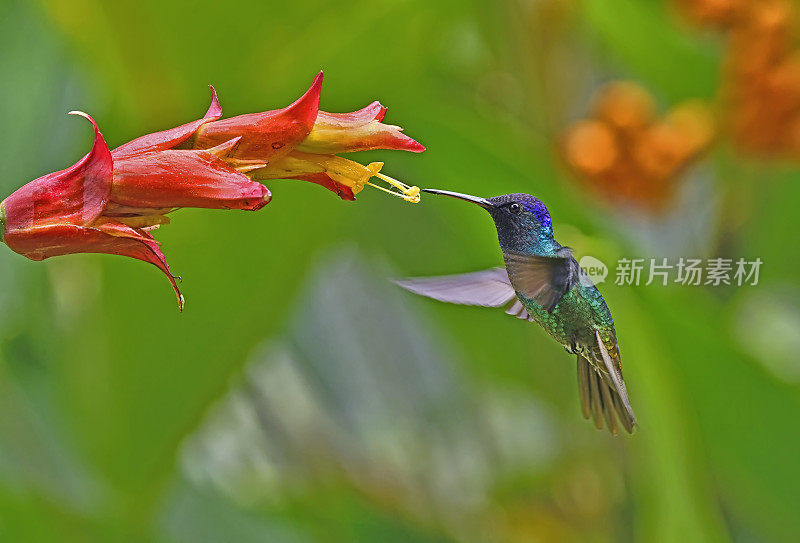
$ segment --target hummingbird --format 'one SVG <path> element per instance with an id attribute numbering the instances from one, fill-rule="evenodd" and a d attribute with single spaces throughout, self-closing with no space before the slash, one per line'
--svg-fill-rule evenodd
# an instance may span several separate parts
<path id="1" fill-rule="evenodd" d="M 551 217 L 547 208 L 540 200 L 528 194 L 518 193 L 486 198 L 437 189 L 422 189 L 423 192 L 447 196 L 473 203 L 488 211 L 495 223 L 505 266 L 457 275 L 401 279 L 394 282 L 413 293 L 441 301 L 465 305 L 504 308 L 506 313 L 538 324 L 571 354 L 576 355 L 578 382 L 582 413 L 586 419 L 592 418 L 596 427 L 601 430 L 604 424 L 613 435 L 618 434 L 618 422 L 630 434 L 636 424 L 622 375 L 621 358 L 612 315 L 603 297 L 572 255 L 572 250 L 559 244 L 554 237 Z"/>

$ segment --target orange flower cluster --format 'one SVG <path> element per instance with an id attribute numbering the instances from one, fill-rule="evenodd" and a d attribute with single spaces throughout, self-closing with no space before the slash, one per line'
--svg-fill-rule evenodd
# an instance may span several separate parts
<path id="1" fill-rule="evenodd" d="M 742 8 L 750 0 L 675 0 L 675 4 L 687 19 L 698 26 L 716 26 L 726 28 L 731 26 L 738 17 Z"/>
<path id="2" fill-rule="evenodd" d="M 661 118 L 657 118 L 654 99 L 643 87 L 629 82 L 616 82 L 607 85 L 599 90 L 594 100 L 591 118 L 578 122 L 568 129 L 562 141 L 562 152 L 569 167 L 602 196 L 615 203 L 623 202 L 651 212 L 662 210 L 672 199 L 678 174 L 691 160 L 708 147 L 714 135 L 714 121 L 707 107 L 696 101 L 686 102 L 670 110 Z"/>
<path id="3" fill-rule="evenodd" d="M 742 149 L 757 155 L 800 159 L 800 53 L 797 49 L 797 7 L 789 0 L 680 0 L 679 5 L 690 20 L 699 24 L 721 27 L 729 31 L 724 77 L 723 98 L 725 102 L 726 124 L 734 142 Z"/>

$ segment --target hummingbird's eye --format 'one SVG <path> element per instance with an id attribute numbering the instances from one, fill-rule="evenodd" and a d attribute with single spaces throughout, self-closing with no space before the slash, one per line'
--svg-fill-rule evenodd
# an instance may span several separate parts
<path id="1" fill-rule="evenodd" d="M 509 205 L 509 209 L 510 213 L 515 214 L 519 214 L 521 210 L 521 206 L 517 203 L 512 203 Z"/>

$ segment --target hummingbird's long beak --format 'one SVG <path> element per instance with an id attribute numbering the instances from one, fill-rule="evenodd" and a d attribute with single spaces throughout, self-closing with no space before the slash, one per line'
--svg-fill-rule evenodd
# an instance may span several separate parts
<path id="1" fill-rule="evenodd" d="M 456 192 L 434 189 L 420 189 L 424 192 L 434 194 L 443 195 L 455 198 L 474 203 L 486 209 L 490 209 L 496 206 L 484 198 L 479 197 Z"/>

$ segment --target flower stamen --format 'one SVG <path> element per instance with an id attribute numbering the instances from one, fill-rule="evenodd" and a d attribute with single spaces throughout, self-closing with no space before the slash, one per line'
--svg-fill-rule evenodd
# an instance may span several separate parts
<path id="1" fill-rule="evenodd" d="M 372 164 L 367 167 L 372 171 L 372 176 L 377 177 L 400 191 L 400 192 L 366 181 L 365 184 L 373 187 L 398 197 L 402 198 L 406 201 L 413 203 L 418 203 L 420 200 L 420 188 L 416 186 L 409 186 L 403 183 L 402 182 L 371 168 Z"/>

